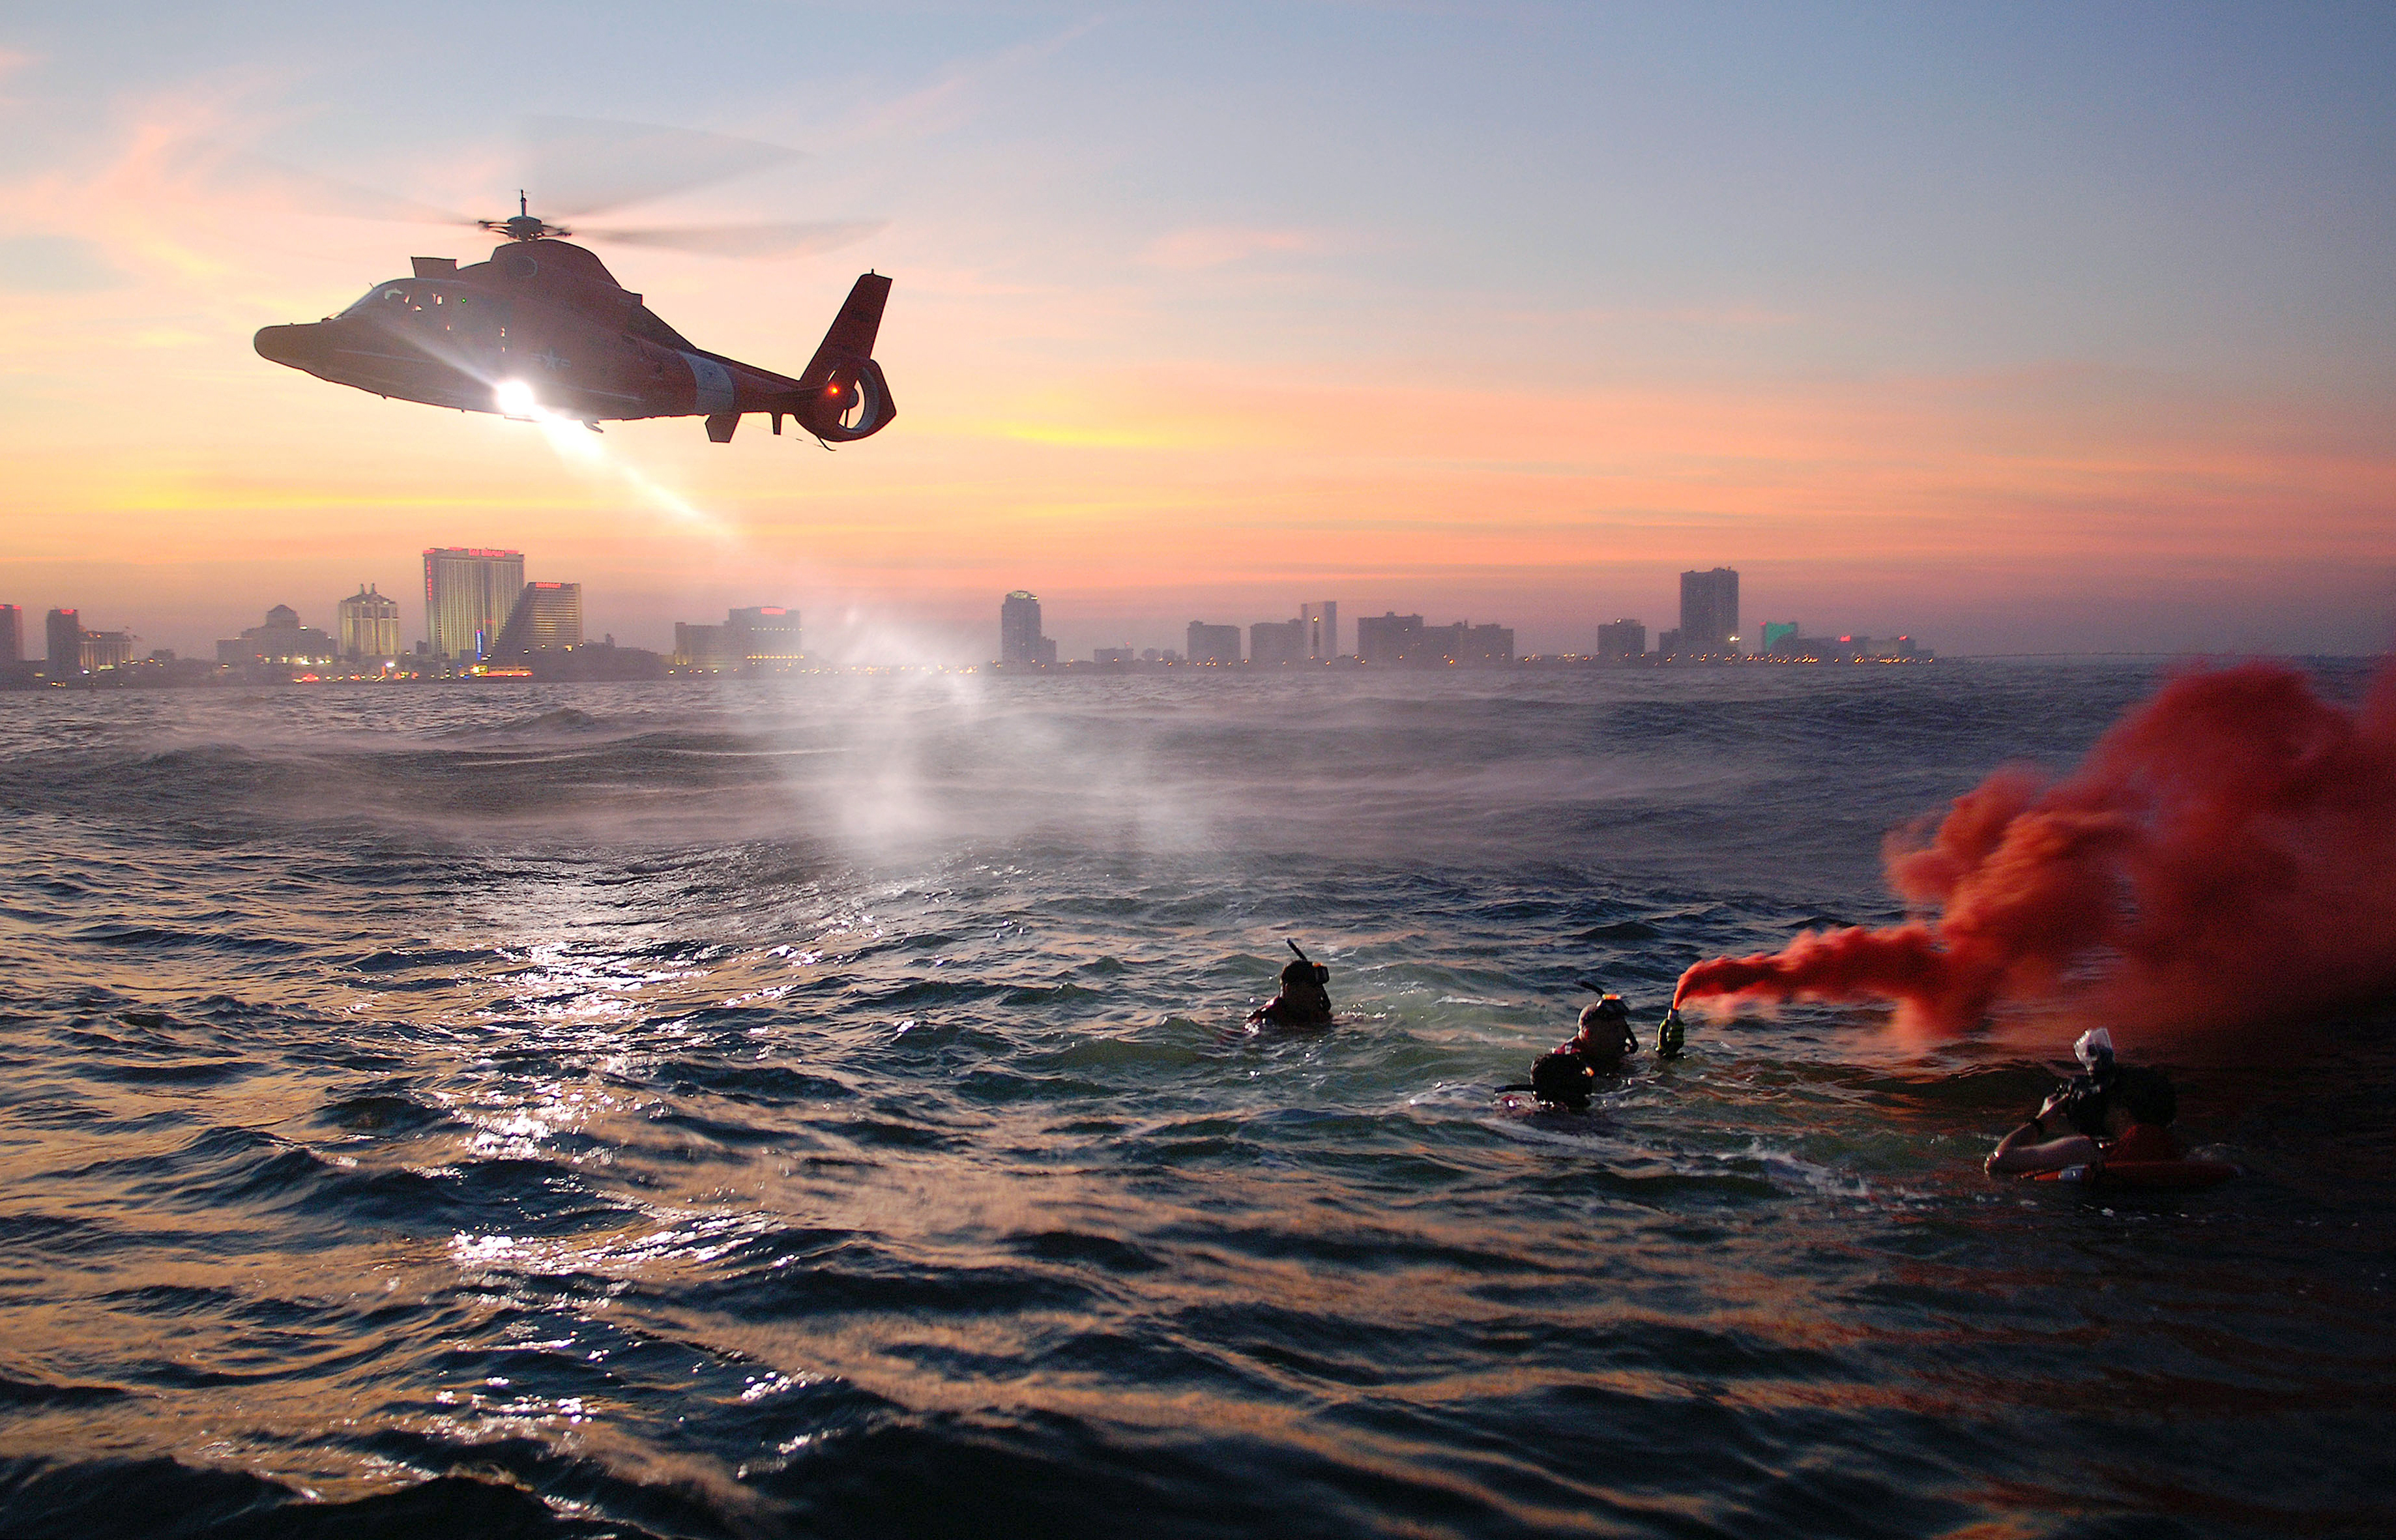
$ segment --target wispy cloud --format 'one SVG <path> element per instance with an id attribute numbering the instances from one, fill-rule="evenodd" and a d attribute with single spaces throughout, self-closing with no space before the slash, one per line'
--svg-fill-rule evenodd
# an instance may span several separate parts
<path id="1" fill-rule="evenodd" d="M 1047 37 L 1015 46 L 953 65 L 937 80 L 865 113 L 843 138 L 856 142 L 926 139 L 965 126 L 987 107 L 988 88 L 1005 77 L 1053 56 L 1099 25 L 1099 19 L 1093 16 Z"/>
<path id="2" fill-rule="evenodd" d="M 35 234 L 0 238 L 0 290 L 20 293 L 73 293 L 122 287 L 130 280 L 109 259 L 103 248 L 89 240 L 71 235 Z"/>
<path id="3" fill-rule="evenodd" d="M 1322 251 L 1328 243 L 1319 234 L 1302 230 L 1222 226 L 1189 227 L 1157 238 L 1145 248 L 1141 259 L 1153 266 L 1174 271 L 1191 271 L 1216 268 L 1246 261 L 1261 256 L 1303 254 Z"/>

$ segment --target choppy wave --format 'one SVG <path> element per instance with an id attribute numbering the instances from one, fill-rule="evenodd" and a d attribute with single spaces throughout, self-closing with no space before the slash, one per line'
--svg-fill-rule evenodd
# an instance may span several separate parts
<path id="1" fill-rule="evenodd" d="M 2017 757 L 2065 763 L 2151 683 L 2144 670 L 1949 666 L 1904 670 L 1721 670 L 1482 679 L 971 679 L 0 697 L 0 1533 L 468 1534 L 2376 1533 L 2391 1524 L 2385 1315 L 2396 1154 L 2386 1017 L 2321 1031 L 2279 1063 L 2180 1065 L 2185 1125 L 2255 1173 L 2213 1193 L 2093 1203 L 1988 1184 L 1976 1162 L 2054 1071 L 1990 1041 L 1909 1045 L 1864 1014 L 1802 1008 L 1705 1029 L 1673 1066 L 1644 1065 L 1584 1116 L 1506 1113 L 1489 1094 L 1567 1029 L 1584 976 L 1623 990 L 1649 1019 L 1690 961 L 1895 913 L 1876 877 L 1879 836 Z M 1342 1021 L 1325 1033 L 1228 1037 L 1271 986 L 1288 936 L 1330 965 Z"/>

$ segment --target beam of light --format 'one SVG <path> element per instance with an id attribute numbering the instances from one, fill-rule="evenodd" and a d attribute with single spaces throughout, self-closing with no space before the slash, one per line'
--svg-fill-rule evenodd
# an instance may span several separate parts
<path id="1" fill-rule="evenodd" d="M 437 339 L 411 337 L 410 341 L 453 367 L 489 385 L 495 410 L 506 419 L 533 422 L 558 457 L 583 472 L 610 479 L 631 490 L 637 505 L 666 515 L 678 524 L 726 546 L 740 544 L 740 537 L 732 525 L 701 509 L 610 451 L 603 437 L 582 419 L 560 414 L 543 405 L 532 383 L 518 378 L 491 378 L 466 352 Z"/>
<path id="2" fill-rule="evenodd" d="M 508 378 L 494 385 L 494 399 L 500 413 L 508 418 L 533 422 L 557 457 L 581 472 L 615 482 L 631 492 L 638 506 L 665 515 L 678 524 L 727 546 L 739 544 L 740 535 L 732 524 L 705 511 L 612 451 L 602 435 L 580 418 L 564 416 L 540 405 L 529 383 Z"/>

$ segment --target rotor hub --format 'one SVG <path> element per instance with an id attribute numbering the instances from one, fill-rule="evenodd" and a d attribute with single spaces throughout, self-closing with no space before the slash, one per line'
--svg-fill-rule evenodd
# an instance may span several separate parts
<path id="1" fill-rule="evenodd" d="M 529 242 L 547 237 L 559 237 L 572 234 L 570 229 L 551 224 L 539 217 L 530 216 L 525 193 L 519 192 L 519 215 L 501 220 L 486 219 L 475 221 L 484 229 L 520 242 Z"/>

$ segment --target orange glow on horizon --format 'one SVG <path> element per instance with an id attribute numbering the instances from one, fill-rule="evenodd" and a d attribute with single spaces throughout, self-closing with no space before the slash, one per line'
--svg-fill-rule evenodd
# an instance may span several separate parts
<path id="1" fill-rule="evenodd" d="M 2328 574 L 2349 605 L 2396 589 L 2396 467 L 2380 403 L 2369 396 L 2078 363 L 1940 374 L 1856 366 L 1838 373 L 1734 357 L 1703 370 L 1488 354 L 1469 327 L 1395 368 L 1333 338 L 1304 358 L 1264 356 L 1168 307 L 1180 289 L 1251 259 L 1322 250 L 1300 233 L 1221 228 L 1149 251 L 1138 287 L 1004 282 L 935 250 L 873 256 L 899 276 L 878 351 L 904 412 L 887 433 L 824 456 L 805 434 L 709 444 L 694 419 L 616 424 L 571 447 L 532 424 L 381 400 L 263 362 L 247 345 L 258 325 L 313 318 L 404 267 L 410 245 L 459 255 L 457 239 L 360 221 L 303 219 L 304 239 L 259 235 L 296 219 L 282 191 L 216 186 L 193 147 L 242 125 L 227 102 L 199 94 L 142 104 L 106 166 L 18 183 L 14 204 L 37 226 L 91 231 L 122 283 L 0 309 L 0 392 L 9 409 L 11 600 L 33 607 L 101 591 L 112 608 L 164 605 L 178 580 L 194 591 L 149 634 L 223 633 L 274 586 L 399 575 L 427 543 L 523 548 L 541 576 L 584 582 L 595 626 L 657 641 L 669 615 L 705 613 L 722 596 L 975 614 L 985 598 L 1028 583 L 1072 604 L 1171 614 L 1205 603 L 1250 608 L 1337 585 L 1358 608 L 1501 606 L 1519 624 L 1593 625 L 1600 608 L 1669 626 L 1677 570 L 1729 563 L 1749 571 L 1750 605 L 1943 642 L 1948 609 L 2002 605 L 2008 586 L 2050 605 L 2125 591 L 2246 605 L 2301 604 Z M 613 271 L 700 343 L 774 369 L 802 366 L 858 263 L 819 258 L 761 272 L 659 251 L 605 252 Z M 1531 312 L 1511 299 L 1483 325 L 1514 339 L 1624 324 L 1617 310 Z M 1778 336 L 1797 322 L 1782 312 L 1726 304 L 1658 323 Z M 199 576 L 252 569 L 237 592 Z"/>

